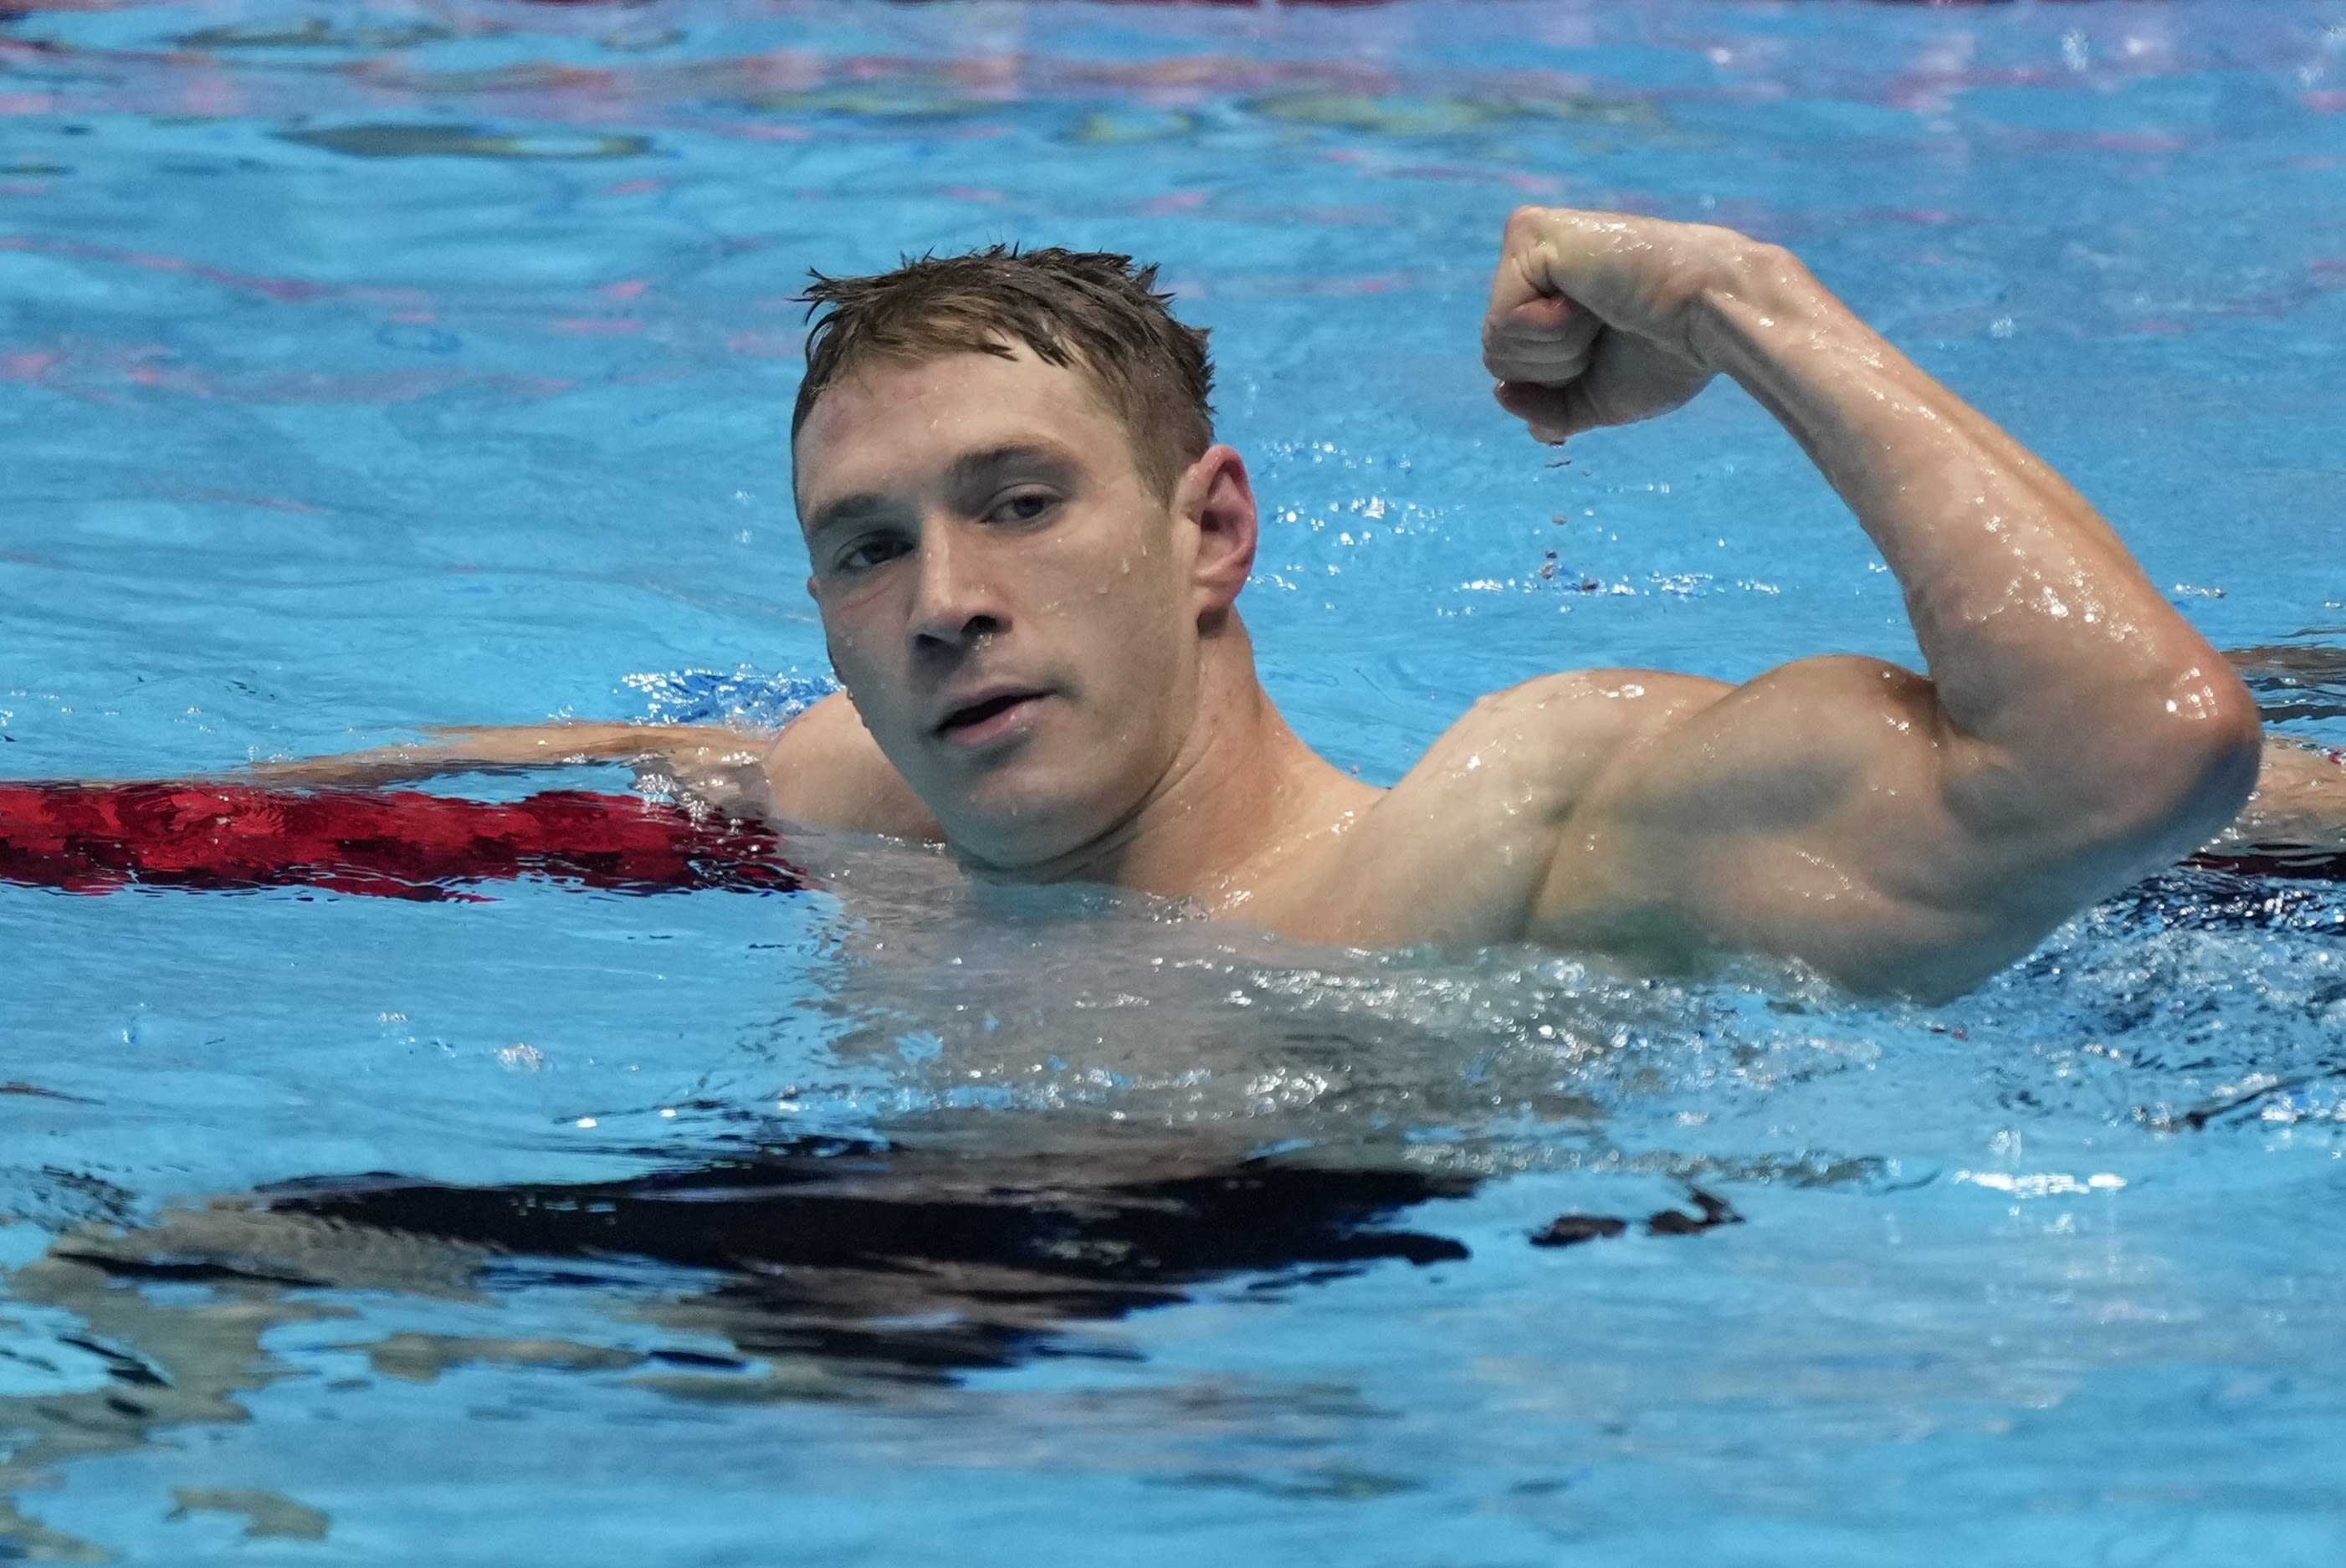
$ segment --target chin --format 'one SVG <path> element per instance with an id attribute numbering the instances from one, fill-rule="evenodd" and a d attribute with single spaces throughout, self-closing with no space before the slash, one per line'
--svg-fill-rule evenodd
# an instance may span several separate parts
<path id="1" fill-rule="evenodd" d="M 999 781 L 954 803 L 954 810 L 937 813 L 954 847 L 988 865 L 1009 872 L 1045 865 L 1079 850 L 1108 831 L 1124 814 L 1106 805 L 1101 791 Z"/>

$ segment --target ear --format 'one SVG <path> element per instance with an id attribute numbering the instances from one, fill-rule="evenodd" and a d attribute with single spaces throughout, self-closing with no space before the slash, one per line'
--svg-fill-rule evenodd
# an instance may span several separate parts
<path id="1" fill-rule="evenodd" d="M 1259 538 L 1258 514 L 1250 480 L 1241 456 L 1230 446 L 1216 443 L 1189 466 L 1177 484 L 1173 503 L 1174 516 L 1196 528 L 1197 546 L 1189 572 L 1200 616 L 1219 615 L 1230 609 L 1251 573 Z"/>

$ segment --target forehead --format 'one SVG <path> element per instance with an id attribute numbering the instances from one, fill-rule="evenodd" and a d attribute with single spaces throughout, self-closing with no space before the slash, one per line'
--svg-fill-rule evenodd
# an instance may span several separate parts
<path id="1" fill-rule="evenodd" d="M 1088 465 L 1132 464 L 1127 433 L 1091 378 L 1076 369 L 1049 364 L 1021 345 L 1008 357 L 961 351 L 914 361 L 875 360 L 852 369 L 821 393 L 794 440 L 795 493 L 801 516 L 809 515 L 831 496 L 890 492 L 930 484 L 965 454 L 1026 444 L 1056 445 Z"/>

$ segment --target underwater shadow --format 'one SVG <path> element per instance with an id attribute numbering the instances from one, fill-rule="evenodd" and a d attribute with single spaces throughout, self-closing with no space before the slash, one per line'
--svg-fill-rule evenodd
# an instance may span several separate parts
<path id="1" fill-rule="evenodd" d="M 697 1166 L 614 1181 L 467 1186 L 376 1176 L 303 1181 L 162 1214 L 145 1226 L 83 1224 L 7 1278 L 7 1302 L 66 1312 L 81 1326 L 54 1342 L 97 1369 L 96 1386 L 0 1398 L 0 1427 L 17 1435 L 0 1474 L 0 1493 L 58 1463 L 146 1444 L 160 1428 L 250 1420 L 238 1396 L 317 1369 L 263 1348 L 272 1329 L 359 1317 L 352 1293 L 387 1293 L 414 1302 L 484 1303 L 550 1288 L 591 1293 L 614 1326 L 600 1344 L 533 1335 L 521 1311 L 508 1338 L 403 1330 L 333 1347 L 364 1353 L 374 1376 L 416 1384 L 464 1364 L 604 1374 L 684 1400 L 887 1400 L 1045 1356 L 1130 1356 L 1077 1329 L 1185 1301 L 1219 1281 L 1271 1292 L 1351 1275 L 1388 1260 L 1424 1266 L 1468 1257 L 1456 1239 L 1390 1223 L 1409 1207 L 1473 1193 L 1479 1177 L 1395 1168 L 1322 1168 L 1263 1159 L 1176 1164 L 1164 1152 L 998 1155 L 809 1138 Z M 0 1500 L 0 1554 L 40 1532 Z"/>
<path id="2" fill-rule="evenodd" d="M 309 1226 L 425 1237 L 479 1252 L 483 1285 L 526 1260 L 533 1278 L 599 1286 L 598 1262 L 658 1263 L 711 1272 L 719 1280 L 660 1313 L 719 1329 L 749 1358 L 816 1360 L 834 1371 L 926 1380 L 1061 1352 L 1064 1328 L 1180 1303 L 1206 1283 L 1250 1273 L 1274 1284 L 1335 1278 L 1392 1258 L 1420 1266 L 1467 1257 L 1467 1248 L 1450 1238 L 1386 1225 L 1403 1207 L 1471 1193 L 1474 1178 L 1392 1169 L 1315 1168 L 1260 1160 L 1161 1174 L 1105 1166 L 1098 1156 L 987 1156 L 827 1140 L 801 1140 L 742 1159 L 615 1182 L 471 1187 L 379 1179 L 301 1184 L 260 1194 L 259 1213 Z"/>

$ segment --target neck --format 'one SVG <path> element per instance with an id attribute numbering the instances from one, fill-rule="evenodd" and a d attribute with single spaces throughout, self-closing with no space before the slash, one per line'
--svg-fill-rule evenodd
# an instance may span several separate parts
<path id="1" fill-rule="evenodd" d="M 1204 898 L 1217 901 L 1245 871 L 1376 791 L 1339 772 L 1295 736 L 1256 677 L 1250 640 L 1234 616 L 1221 634 L 1207 642 L 1201 664 L 1197 717 L 1172 763 L 1135 809 L 1097 838 L 1050 860 L 1005 873 L 972 862 L 973 871 L 1024 882 L 1097 881 L 1170 899 Z"/>

